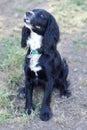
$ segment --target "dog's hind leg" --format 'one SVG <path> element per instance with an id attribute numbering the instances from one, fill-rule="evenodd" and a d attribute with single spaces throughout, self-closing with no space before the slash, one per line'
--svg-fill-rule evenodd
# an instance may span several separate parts
<path id="1" fill-rule="evenodd" d="M 69 85 L 68 81 L 64 81 L 66 82 L 61 83 L 59 89 L 60 92 L 60 96 L 63 97 L 64 96 L 68 98 L 69 96 L 70 98 L 71 93 L 69 89 L 68 90 Z"/>
<path id="2" fill-rule="evenodd" d="M 63 96 L 63 95 L 67 97 L 68 97 L 72 94 L 71 93 L 68 89 L 70 84 L 68 80 L 67 82 L 67 77 L 69 72 L 69 68 L 67 63 L 65 59 L 63 59 L 62 62 L 62 67 L 63 65 L 62 70 L 62 81 L 60 89 L 60 95 Z"/>
<path id="3" fill-rule="evenodd" d="M 56 80 L 56 82 L 60 92 L 60 96 L 64 96 L 68 97 L 72 94 L 71 93 L 68 88 L 70 83 L 67 81 L 67 77 L 69 72 L 68 64 L 67 64 L 65 59 L 63 59 L 62 62 L 61 66 L 61 70 L 60 74 L 58 78 L 58 80 Z"/>

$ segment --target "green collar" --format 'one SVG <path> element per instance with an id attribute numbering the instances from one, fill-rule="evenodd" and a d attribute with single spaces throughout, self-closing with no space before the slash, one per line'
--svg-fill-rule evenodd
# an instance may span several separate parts
<path id="1" fill-rule="evenodd" d="M 32 50 L 31 49 L 30 54 L 39 54 L 38 50 L 36 49 L 37 50 Z"/>

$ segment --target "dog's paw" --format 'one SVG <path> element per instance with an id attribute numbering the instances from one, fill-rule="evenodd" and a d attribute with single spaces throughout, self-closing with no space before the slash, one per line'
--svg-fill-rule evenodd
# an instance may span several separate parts
<path id="1" fill-rule="evenodd" d="M 43 108 L 45 109 L 41 109 L 40 118 L 42 121 L 47 121 L 52 117 L 52 113 L 50 108 Z"/>
<path id="2" fill-rule="evenodd" d="M 26 114 L 30 115 L 32 112 L 33 110 L 34 112 L 35 108 L 34 106 L 30 108 L 26 108 L 25 111 Z"/>
<path id="3" fill-rule="evenodd" d="M 29 115 L 31 114 L 32 110 L 33 109 L 25 109 L 25 113 Z"/>
<path id="4" fill-rule="evenodd" d="M 71 92 L 69 90 L 65 90 L 61 92 L 60 95 L 61 97 L 65 97 L 69 98 L 71 96 Z"/>

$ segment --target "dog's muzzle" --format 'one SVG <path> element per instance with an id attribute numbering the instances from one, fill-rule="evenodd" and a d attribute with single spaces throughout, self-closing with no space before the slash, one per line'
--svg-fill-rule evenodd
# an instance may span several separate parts
<path id="1" fill-rule="evenodd" d="M 26 14 L 24 16 L 24 21 L 26 24 L 30 24 L 31 19 L 35 16 L 35 15 L 33 11 L 28 11 L 30 12 L 26 12 Z"/>

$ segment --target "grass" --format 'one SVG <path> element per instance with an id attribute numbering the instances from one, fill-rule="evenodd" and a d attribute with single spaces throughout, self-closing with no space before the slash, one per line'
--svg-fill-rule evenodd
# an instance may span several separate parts
<path id="1" fill-rule="evenodd" d="M 10 69 L 8 68 L 13 69 L 15 66 L 15 68 L 20 67 L 23 62 L 22 63 L 23 58 L 23 54 L 24 54 L 20 47 L 20 38 L 16 36 L 11 37 L 4 38 L 0 41 L 3 43 L 3 50 L 0 51 L 0 59 L 1 57 L 0 64 L 0 69 Z"/>
<path id="2" fill-rule="evenodd" d="M 86 33 L 84 36 L 84 33 L 80 33 L 79 31 L 79 35 L 77 35 L 73 38 L 73 42 L 74 48 L 79 49 L 83 49 L 81 48 L 85 49 L 83 48 L 87 49 L 87 44 Z"/>
<path id="3" fill-rule="evenodd" d="M 87 45 L 87 41 L 79 38 L 78 38 L 74 40 L 73 43 L 80 46 L 83 45 L 81 46 L 86 45 Z"/>
<path id="4" fill-rule="evenodd" d="M 57 2 L 56 1 L 55 8 L 53 8 L 52 12 L 56 18 L 56 19 L 58 22 L 60 27 L 61 33 L 66 34 L 71 34 L 73 32 L 78 30 L 78 28 L 80 28 L 84 26 L 84 22 L 85 24 L 87 20 L 87 9 L 86 11 L 87 7 L 87 1 L 85 0 L 74 0 L 68 1 L 70 0 L 64 0 L 64 2 L 62 2 L 61 0 Z M 78 6 L 78 4 L 79 3 L 82 5 Z"/>
<path id="5" fill-rule="evenodd" d="M 24 55 L 25 51 L 22 50 L 20 46 L 20 37 L 16 36 L 12 36 L 10 37 L 9 37 L 1 39 L 1 43 L 3 44 L 2 48 L 0 52 L 0 71 L 4 71 L 2 72 L 7 73 L 8 77 L 7 75 L 7 80 L 5 81 L 7 85 L 6 87 L 1 86 L 0 89 L 0 109 L 1 107 L 0 112 L 0 123 L 1 123 L 8 119 L 9 117 L 10 119 L 13 114 L 14 116 L 14 112 L 15 110 L 13 108 L 13 103 L 15 102 L 10 101 L 9 97 L 12 93 L 13 88 L 14 89 L 16 90 L 18 86 L 20 86 L 22 83 L 23 78 L 22 80 L 23 67 Z M 2 88 L 6 88 L 6 90 L 4 89 Z"/>
<path id="6" fill-rule="evenodd" d="M 8 37 L 4 39 L 1 40 L 1 41 L 3 44 L 3 48 L 0 52 L 0 60 L 1 58 L 0 63 L 0 70 L 8 73 L 8 79 L 7 83 L 8 81 L 8 86 L 12 87 L 19 86 L 17 85 L 21 84 L 21 79 L 23 71 L 23 67 L 24 55 L 25 51 L 22 50 L 20 46 L 20 38 L 16 36 L 12 36 L 14 37 Z"/>
<path id="7" fill-rule="evenodd" d="M 20 4 L 16 5 L 16 3 L 14 9 L 19 12 L 25 12 L 25 7 L 24 9 L 23 5 L 18 5 Z"/>
<path id="8" fill-rule="evenodd" d="M 11 94 L 9 92 L 3 89 L 2 88 L 0 85 L 0 103 L 1 107 L 4 107 L 4 104 L 6 108 L 7 107 L 9 106 L 9 101 L 7 97 Z"/>
<path id="9" fill-rule="evenodd" d="M 83 5 L 85 4 L 86 0 L 72 0 L 72 2 L 78 6 Z"/>
<path id="10" fill-rule="evenodd" d="M 2 88 L 4 87 L 0 86 L 0 123 L 4 123 L 3 122 L 7 120 L 5 119 L 8 119 L 11 115 L 11 110 L 10 112 L 11 104 L 11 103 L 9 99 L 8 98 L 8 97 L 11 93 L 3 89 Z"/>

